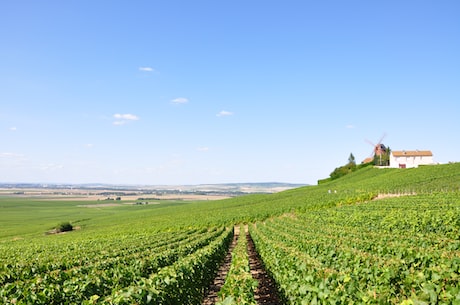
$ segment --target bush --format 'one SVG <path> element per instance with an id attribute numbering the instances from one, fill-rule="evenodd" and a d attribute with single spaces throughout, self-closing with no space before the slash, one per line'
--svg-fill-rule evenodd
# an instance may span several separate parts
<path id="1" fill-rule="evenodd" d="M 63 232 L 72 231 L 73 229 L 72 223 L 71 225 L 70 222 L 62 222 L 64 223 L 59 224 L 57 228 L 56 229 L 57 232 Z"/>
<path id="2" fill-rule="evenodd" d="M 345 165 L 337 168 L 330 174 L 331 181 L 332 180 L 337 179 L 350 173 L 356 170 L 357 167 L 355 163 L 350 162 Z"/>

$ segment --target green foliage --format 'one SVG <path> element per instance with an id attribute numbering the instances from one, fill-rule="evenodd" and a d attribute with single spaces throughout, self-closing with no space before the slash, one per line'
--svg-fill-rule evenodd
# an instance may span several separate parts
<path id="1" fill-rule="evenodd" d="M 231 230 L 220 228 L 213 228 L 209 231 L 205 229 L 159 233 L 149 232 L 126 236 L 115 234 L 88 239 L 73 238 L 71 243 L 59 240 L 49 243 L 28 243 L 14 251 L 10 249 L 0 249 L 0 303 L 5 304 L 15 303 L 20 304 L 82 304 L 90 300 L 104 304 L 131 304 L 148 299 L 153 286 L 158 293 L 150 297 L 159 300 L 163 298 L 183 299 L 190 295 L 196 299 L 201 297 L 201 288 L 206 287 L 213 278 L 218 265 L 226 253 L 233 234 Z M 9 253 L 8 263 L 2 261 L 5 253 Z M 183 294 L 179 295 L 176 290 L 179 286 Z"/>
<path id="2" fill-rule="evenodd" d="M 337 179 L 346 175 L 356 170 L 356 164 L 350 162 L 343 166 L 336 168 L 335 169 L 330 175 L 331 180 Z"/>
<path id="3" fill-rule="evenodd" d="M 250 227 L 250 231 L 258 251 L 267 267 L 277 283 L 287 304 L 411 304 L 456 304 L 460 298 L 460 288 L 457 284 L 460 280 L 460 242 L 458 238 L 460 231 L 460 198 L 458 193 L 451 194 L 408 196 L 401 198 L 394 198 L 358 205 L 351 205 L 276 218 Z"/>
<path id="4" fill-rule="evenodd" d="M 334 170 L 330 175 L 330 180 L 332 180 L 337 179 L 346 175 L 356 170 L 357 168 L 354 155 L 351 152 L 350 155 L 348 159 L 348 163 L 345 165 L 334 169 Z"/>
<path id="5" fill-rule="evenodd" d="M 56 231 L 59 232 L 65 232 L 72 231 L 73 229 L 73 227 L 71 223 L 69 222 L 64 222 L 60 223 L 56 228 Z"/>
<path id="6" fill-rule="evenodd" d="M 321 179 L 320 178 L 317 182 L 318 185 L 326 183 L 332 181 L 332 178 L 328 177 L 330 178 Z"/>
<path id="7" fill-rule="evenodd" d="M 126 234 L 136 234 L 149 228 L 156 231 L 175 230 L 183 228 L 196 227 L 230 226 L 236 223 L 248 223 L 294 211 L 305 211 L 336 206 L 336 202 L 364 193 L 416 193 L 451 192 L 460 191 L 460 163 L 429 166 L 401 170 L 392 168 L 379 169 L 368 166 L 361 168 L 361 165 L 356 165 L 359 169 L 339 179 L 329 181 L 317 186 L 308 186 L 273 194 L 248 195 L 224 200 L 196 202 L 184 201 L 160 201 L 154 205 L 133 206 L 127 205 L 99 208 L 84 208 L 81 201 L 43 201 L 27 198 L 0 198 L 0 241 L 11 242 L 11 240 L 44 238 L 43 233 L 63 219 L 67 219 L 75 226 L 82 227 L 74 235 L 92 237 L 101 234 L 112 234 L 117 231 Z M 338 193 L 328 194 L 328 190 L 334 190 Z M 99 202 L 95 201 L 83 204 L 96 204 Z"/>
<path id="8" fill-rule="evenodd" d="M 114 292 L 109 296 L 105 298 L 101 304 L 195 304 L 200 304 L 203 296 L 204 288 L 208 286 L 214 278 L 218 266 L 223 259 L 226 253 L 233 236 L 233 231 L 228 230 L 207 246 L 202 248 L 178 261 L 171 265 L 166 267 L 146 278 L 137 279 L 133 285 L 126 287 Z"/>
<path id="9" fill-rule="evenodd" d="M 232 238 L 232 231 L 224 228 L 239 223 L 250 223 L 250 230 L 258 251 L 281 290 L 287 304 L 317 303 L 330 304 L 372 303 L 387 304 L 457 304 L 460 299 L 460 241 L 460 163 L 408 169 L 381 169 L 366 167 L 317 186 L 309 186 L 269 195 L 251 195 L 219 201 L 191 202 L 162 201 L 155 205 L 141 206 L 124 205 L 93 209 L 81 207 L 82 201 L 43 201 L 27 198 L 0 198 L 0 304 L 199 304 L 205 289 L 216 272 Z M 70 234 L 46 235 L 42 233 L 64 218 L 81 229 Z M 236 270 L 245 271 L 246 258 L 238 259 L 234 253 Z M 377 194 L 412 195 L 371 201 Z M 237 292 L 238 280 L 227 289 Z M 229 303 L 238 299 L 232 297 L 222 301 Z M 249 284 L 239 288 L 250 288 L 253 284 Z"/>
<path id="10" fill-rule="evenodd" d="M 355 164 L 356 166 L 356 163 L 354 155 L 351 153 L 350 154 L 350 155 L 348 159 L 348 163 L 351 164 Z"/>
<path id="11" fill-rule="evenodd" d="M 258 284 L 257 280 L 254 280 L 250 272 L 249 265 L 249 258 L 247 250 L 247 241 L 243 226 L 240 226 L 240 235 L 238 239 L 238 242 L 232 253 L 232 262 L 224 284 L 219 293 L 219 297 L 220 301 L 215 304 L 220 305 L 235 304 L 244 305 L 253 305 L 257 304 L 254 298 L 254 291 Z"/>

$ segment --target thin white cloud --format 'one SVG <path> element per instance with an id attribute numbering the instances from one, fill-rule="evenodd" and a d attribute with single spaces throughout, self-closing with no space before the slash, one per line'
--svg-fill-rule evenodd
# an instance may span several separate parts
<path id="1" fill-rule="evenodd" d="M 116 119 L 125 120 L 139 120 L 139 117 L 135 115 L 131 114 L 114 114 L 114 116 L 112 116 Z"/>
<path id="2" fill-rule="evenodd" d="M 155 70 L 151 67 L 139 67 L 139 70 L 145 72 L 152 72 Z"/>
<path id="3" fill-rule="evenodd" d="M 205 152 L 209 151 L 209 147 L 198 147 L 197 150 L 201 152 Z"/>
<path id="4" fill-rule="evenodd" d="M 183 97 L 178 97 L 180 98 L 176 98 L 170 101 L 174 104 L 184 104 L 189 102 L 189 100 L 188 99 Z"/>
<path id="5" fill-rule="evenodd" d="M 233 112 L 222 110 L 224 111 L 220 111 L 216 116 L 220 117 L 225 116 L 229 116 L 233 115 Z"/>
<path id="6" fill-rule="evenodd" d="M 356 127 L 352 124 L 349 124 L 345 126 L 347 129 L 353 129 Z"/>
<path id="7" fill-rule="evenodd" d="M 43 164 L 39 166 L 39 169 L 43 171 L 51 171 L 60 170 L 64 168 L 64 165 L 60 164 L 50 163 L 46 164 Z"/>
<path id="8" fill-rule="evenodd" d="M 115 114 L 114 113 L 113 118 L 117 119 L 113 122 L 113 125 L 120 126 L 120 125 L 124 125 L 131 121 L 134 121 L 139 120 L 139 117 L 133 114 Z"/>
<path id="9" fill-rule="evenodd" d="M 24 155 L 15 153 L 7 152 L 2 152 L 4 153 L 0 153 L 0 157 L 3 158 L 10 158 L 17 159 L 24 158 Z"/>
<path id="10" fill-rule="evenodd" d="M 13 131 L 17 131 L 17 127 L 10 127 L 9 130 L 15 132 Z"/>

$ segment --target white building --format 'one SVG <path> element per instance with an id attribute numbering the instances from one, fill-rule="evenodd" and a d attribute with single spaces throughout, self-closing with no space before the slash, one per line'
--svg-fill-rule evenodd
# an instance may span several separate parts
<path id="1" fill-rule="evenodd" d="M 420 165 L 425 165 L 434 164 L 433 159 L 433 155 L 431 151 L 421 151 L 423 150 L 408 151 L 402 150 L 404 151 L 391 151 L 390 160 L 390 167 L 397 168 L 410 168 L 417 167 Z"/>

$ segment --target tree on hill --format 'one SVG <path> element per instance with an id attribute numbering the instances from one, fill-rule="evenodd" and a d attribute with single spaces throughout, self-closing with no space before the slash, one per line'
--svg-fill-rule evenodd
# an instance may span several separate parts
<path id="1" fill-rule="evenodd" d="M 350 155 L 348 159 L 348 163 L 346 165 L 336 168 L 335 169 L 330 175 L 331 180 L 332 179 L 336 179 L 341 177 L 356 170 L 357 168 L 354 156 L 351 152 Z"/>
<path id="2" fill-rule="evenodd" d="M 348 163 L 342 166 L 335 168 L 333 172 L 331 173 L 329 178 L 323 179 L 318 180 L 318 184 L 326 183 L 326 182 L 337 179 L 350 173 L 360 169 L 371 165 L 374 164 L 373 162 L 365 163 L 358 165 L 356 165 L 356 161 L 354 156 L 351 152 L 348 159 Z"/>
<path id="3" fill-rule="evenodd" d="M 350 154 L 350 155 L 348 159 L 350 165 L 351 164 L 355 164 L 356 166 L 356 163 L 354 155 L 351 153 Z"/>

